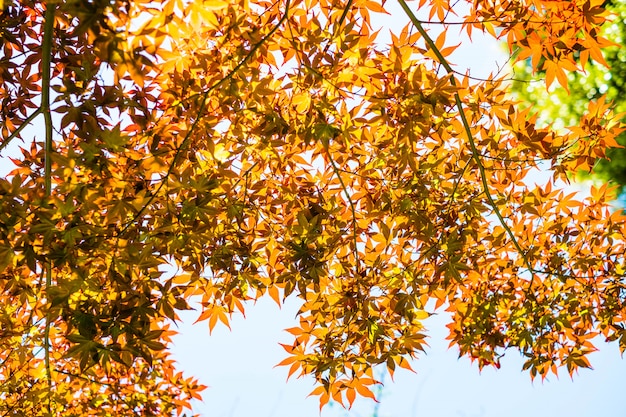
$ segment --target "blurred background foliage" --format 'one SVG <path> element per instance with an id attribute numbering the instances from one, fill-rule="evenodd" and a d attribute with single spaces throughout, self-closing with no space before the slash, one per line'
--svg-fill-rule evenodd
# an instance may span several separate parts
<path id="1" fill-rule="evenodd" d="M 606 94 L 608 100 L 613 101 L 616 113 L 626 112 L 626 2 L 622 0 L 607 0 L 603 5 L 614 14 L 612 23 L 604 24 L 602 36 L 618 45 L 605 49 L 604 56 L 609 68 L 590 59 L 586 67 L 586 74 L 578 73 L 568 73 L 570 94 L 556 83 L 546 92 L 544 83 L 531 80 L 544 77 L 542 73 L 532 75 L 530 63 L 525 61 L 518 63 L 514 68 L 514 77 L 513 88 L 514 94 L 535 112 L 537 112 L 542 123 L 560 127 L 577 125 L 590 100 L 597 99 Z M 619 186 L 622 201 L 626 194 L 626 148 L 614 148 L 607 151 L 607 159 L 598 160 L 591 174 L 580 172 L 580 179 L 591 179 L 611 182 Z M 626 131 L 619 136 L 618 141 L 622 146 L 626 146 Z"/>

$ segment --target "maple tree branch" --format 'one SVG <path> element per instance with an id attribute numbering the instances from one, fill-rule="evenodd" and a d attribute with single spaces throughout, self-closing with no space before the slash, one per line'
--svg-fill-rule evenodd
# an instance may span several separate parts
<path id="1" fill-rule="evenodd" d="M 334 175 L 338 178 L 342 189 L 348 201 L 351 213 L 353 226 L 353 241 L 356 271 L 358 273 L 360 264 L 359 260 L 357 227 L 356 214 L 356 209 L 344 181 L 340 174 L 340 171 L 348 172 L 339 168 L 333 158 L 329 150 L 329 145 L 328 140 L 322 140 L 322 143 L 327 156 L 333 170 Z M 289 27 L 292 37 L 290 41 L 293 47 L 298 53 L 295 55 L 298 62 L 301 66 L 311 71 L 323 81 L 328 82 L 331 86 L 340 91 L 343 90 L 325 78 L 321 73 L 314 68 L 308 65 L 300 58 L 301 50 L 295 42 L 293 33 L 291 30 L 291 25 Z M 342 14 L 337 23 L 337 27 L 341 27 L 346 17 L 353 0 L 350 0 L 344 9 Z M 330 46 L 330 42 L 336 38 L 336 32 L 335 34 L 326 46 L 323 52 L 325 54 Z M 301 72 L 299 69 L 298 78 Z"/>
<path id="2" fill-rule="evenodd" d="M 18 136 L 20 132 L 30 124 L 38 115 L 42 113 L 43 110 L 41 106 L 35 110 L 32 114 L 21 123 L 19 127 L 4 140 L 0 145 L 0 151 L 2 151 L 14 138 Z"/>
<path id="3" fill-rule="evenodd" d="M 4 390 L 6 386 L 10 383 L 12 378 L 19 372 L 20 372 L 29 365 L 32 363 L 29 361 L 23 361 L 20 366 L 11 371 L 11 373 L 0 384 L 0 392 Z M 4 367 L 8 361 L 13 360 L 12 356 L 14 352 L 16 352 L 18 348 L 12 348 L 11 352 L 9 352 L 5 358 L 0 362 L 0 368 Z M 40 322 L 38 321 L 34 323 L 24 327 L 23 334 L 29 334 L 31 329 Z M 29 315 L 26 321 L 29 324 L 36 310 L 33 308 L 29 313 Z M 33 353 L 37 356 L 43 349 L 42 348 Z M 22 397 L 27 394 L 23 392 Z M 34 386 L 31 384 L 30 389 Z M 14 406 L 8 410 L 10 411 Z M 3 414 L 4 416 L 9 414 Z"/>
<path id="4" fill-rule="evenodd" d="M 171 162 L 165 175 L 161 178 L 161 182 L 159 186 L 137 213 L 124 227 L 119 233 L 117 237 L 121 236 L 136 222 L 146 209 L 154 200 L 161 190 L 172 173 L 177 162 L 182 152 L 187 146 L 190 140 L 192 134 L 195 130 L 200 120 L 205 107 L 208 95 L 227 81 L 231 79 L 236 73 L 240 69 L 253 57 L 256 52 L 278 29 L 288 17 L 291 0 L 286 0 L 284 13 L 268 34 L 263 37 L 260 41 L 253 45 L 251 49 L 235 67 L 225 76 L 199 95 L 201 101 L 196 118 L 191 125 L 181 143 L 174 154 Z"/>
<path id="5" fill-rule="evenodd" d="M 531 276 L 531 278 L 526 295 L 533 294 L 530 292 L 535 276 L 535 271 L 512 231 L 505 221 L 495 201 L 489 191 L 489 186 L 484 166 L 480 158 L 480 154 L 476 146 L 471 129 L 463 108 L 463 104 L 459 94 L 456 91 L 454 94 L 460 117 L 465 130 L 473 157 L 477 165 L 486 197 L 501 225 L 509 236 L 515 248 L 524 262 Z M 397 0 L 411 21 L 415 26 L 422 36 L 450 77 L 451 84 L 456 87 L 456 82 L 453 75 L 454 71 L 432 39 L 428 34 L 407 4 L 405 0 Z"/>
<path id="6" fill-rule="evenodd" d="M 95 384 L 112 387 L 113 388 L 118 389 L 121 387 L 129 387 L 127 388 L 133 387 L 133 383 L 125 384 L 120 383 L 114 384 L 95 380 L 87 377 L 81 374 L 71 373 L 73 372 L 66 371 L 60 368 L 55 368 L 55 372 L 72 377 L 86 381 L 90 383 Z"/>
<path id="7" fill-rule="evenodd" d="M 569 23 L 565 20 L 538 20 L 528 19 L 513 21 L 503 22 L 501 17 L 495 17 L 497 18 L 478 20 L 456 21 L 434 20 L 424 20 L 416 19 L 416 21 L 423 25 L 457 26 L 461 26 L 470 25 L 491 23 L 495 22 L 504 24 L 509 26 L 514 24 L 525 23 L 529 23 L 545 25 L 554 25 L 558 24 Z"/>
<path id="8" fill-rule="evenodd" d="M 28 391 L 34 388 L 35 384 L 34 382 L 30 382 L 27 390 L 23 391 L 20 396 L 13 404 L 8 406 L 5 413 L 3 413 L 1 417 L 13 415 L 17 414 L 13 412 L 18 406 L 22 400 L 26 397 Z M 27 415 L 22 413 L 24 411 L 29 411 L 36 408 L 36 404 L 32 404 L 28 409 L 24 410 L 20 410 L 19 415 Z M 8 400 L 6 403 L 2 405 L 8 404 Z"/>
<path id="9" fill-rule="evenodd" d="M 471 158 L 465 163 L 458 179 L 455 181 L 454 186 L 451 193 L 451 196 L 446 209 L 446 215 L 449 214 L 452 206 L 452 203 L 455 199 L 455 195 L 457 191 L 462 179 L 466 172 L 470 164 Z M 441 236 L 440 239 L 441 241 Z"/>
<path id="10" fill-rule="evenodd" d="M 352 200 L 349 192 L 339 172 L 339 170 L 328 148 L 328 143 L 323 143 L 323 145 L 334 172 L 335 175 L 338 179 L 350 206 L 353 224 L 353 240 L 356 271 L 358 273 L 360 269 L 359 266 L 360 265 L 359 260 L 358 248 L 357 243 L 358 243 L 357 228 L 356 213 L 356 209 Z"/>
<path id="11" fill-rule="evenodd" d="M 345 7 L 344 8 L 342 14 L 339 19 L 336 23 L 336 28 L 334 33 L 332 37 L 328 42 L 322 53 L 324 55 L 326 54 L 330 46 L 334 40 L 338 35 L 338 33 L 346 18 L 347 14 L 353 3 L 353 0 L 349 0 Z"/>
<path id="12" fill-rule="evenodd" d="M 356 214 L 356 209 L 346 185 L 341 176 L 340 171 L 329 150 L 329 145 L 328 140 L 322 140 L 323 146 L 334 173 L 334 174 L 338 179 L 342 189 L 348 201 L 351 213 L 353 226 L 353 241 L 356 271 L 358 273 L 360 264 L 359 260 L 357 227 Z M 300 58 L 299 54 L 295 54 L 299 64 L 312 72 L 335 88 L 341 91 L 341 89 L 328 80 L 318 71 L 314 68 L 308 65 Z M 337 30 L 341 27 L 354 0 L 350 0 L 344 8 L 341 16 L 337 23 Z M 302 52 L 293 39 L 294 37 L 292 32 L 291 44 L 298 53 L 302 53 Z M 323 51 L 324 55 L 337 35 L 336 31 L 332 38 Z"/>
<path id="13" fill-rule="evenodd" d="M 51 164 L 53 133 L 53 125 L 50 110 L 50 91 L 51 65 L 54 24 L 56 3 L 48 3 L 45 10 L 42 46 L 42 87 L 41 104 L 40 109 L 44 116 L 45 136 L 44 182 L 46 196 L 50 198 L 52 191 Z M 50 337 L 51 317 L 49 309 L 46 314 L 47 318 L 44 333 L 44 354 L 45 368 L 48 392 L 48 413 L 52 416 L 51 404 L 52 380 L 50 358 Z M 44 262 L 42 274 L 45 274 L 45 288 L 49 289 L 52 283 L 52 274 L 50 261 L 49 259 Z"/>

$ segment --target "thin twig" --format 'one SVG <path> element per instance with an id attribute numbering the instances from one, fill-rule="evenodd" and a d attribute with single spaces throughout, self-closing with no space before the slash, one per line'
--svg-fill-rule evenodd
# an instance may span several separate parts
<path id="1" fill-rule="evenodd" d="M 324 49 L 321 55 L 325 55 L 333 41 L 335 40 L 338 35 L 341 28 L 347 16 L 347 14 L 353 3 L 353 0 L 349 0 L 345 7 L 344 8 L 342 14 L 336 24 L 335 30 L 331 39 L 329 39 L 327 44 Z"/>
<path id="2" fill-rule="evenodd" d="M 43 110 L 41 106 L 35 110 L 30 116 L 21 123 L 19 127 L 4 140 L 0 145 L 0 152 L 16 137 L 18 136 L 20 132 L 30 124 L 37 116 L 41 114 Z"/>
<path id="3" fill-rule="evenodd" d="M 353 239 L 355 262 L 356 270 L 357 274 L 360 270 L 360 266 L 358 249 L 357 242 L 358 244 L 357 228 L 356 213 L 356 209 L 352 200 L 349 192 L 339 172 L 339 170 L 329 150 L 329 145 L 326 141 L 323 145 L 330 163 L 333 169 L 334 174 L 338 179 L 349 204 L 351 212 L 353 225 Z"/>

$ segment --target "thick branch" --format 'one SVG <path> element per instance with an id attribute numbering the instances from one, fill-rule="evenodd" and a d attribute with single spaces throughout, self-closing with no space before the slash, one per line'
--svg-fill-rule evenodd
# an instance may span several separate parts
<path id="1" fill-rule="evenodd" d="M 44 22 L 42 46 L 42 59 L 41 63 L 42 79 L 41 111 L 44 117 L 45 143 L 44 177 L 45 195 L 50 196 L 52 192 L 52 178 L 51 166 L 53 131 L 53 126 L 50 111 L 50 91 L 51 65 L 54 23 L 55 3 L 48 2 L 46 6 L 46 10 L 44 16 Z M 50 357 L 50 336 L 51 318 L 48 311 L 44 333 L 44 348 L 46 375 L 48 390 L 48 413 L 52 414 L 50 398 L 52 390 L 52 383 Z M 47 260 L 43 266 L 45 277 L 45 287 L 48 288 L 52 285 L 52 277 L 50 260 Z"/>

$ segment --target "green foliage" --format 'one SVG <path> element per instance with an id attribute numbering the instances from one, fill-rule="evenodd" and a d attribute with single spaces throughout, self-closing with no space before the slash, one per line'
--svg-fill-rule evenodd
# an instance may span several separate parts
<path id="1" fill-rule="evenodd" d="M 561 127 L 579 124 L 582 115 L 586 112 L 588 103 L 605 95 L 608 100 L 613 102 L 617 113 L 626 113 L 626 3 L 618 0 L 605 1 L 605 7 L 614 14 L 611 22 L 604 25 L 601 34 L 616 45 L 603 49 L 604 56 L 607 66 L 591 59 L 585 67 L 585 72 L 573 71 L 567 74 L 569 91 L 560 85 L 554 85 L 546 90 L 545 83 L 536 81 L 537 75 L 543 79 L 545 70 L 533 75 L 530 60 L 521 61 L 515 67 L 515 80 L 513 90 L 532 110 L 539 113 L 540 121 L 545 125 Z M 582 170 L 578 173 L 581 178 L 595 178 L 605 181 L 611 181 L 618 185 L 623 193 L 626 183 L 626 148 L 611 148 L 606 151 L 606 159 L 598 159 L 591 173 Z M 617 141 L 621 146 L 626 146 L 626 131 L 618 136 Z"/>

